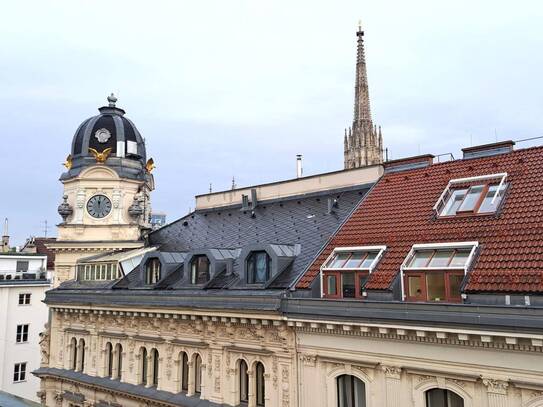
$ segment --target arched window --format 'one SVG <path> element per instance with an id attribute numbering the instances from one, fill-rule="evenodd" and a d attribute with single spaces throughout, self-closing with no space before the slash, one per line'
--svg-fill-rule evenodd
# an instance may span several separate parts
<path id="1" fill-rule="evenodd" d="M 85 360 L 85 343 L 84 339 L 80 339 L 79 344 L 79 355 L 80 360 L 79 365 L 79 371 L 84 372 Z"/>
<path id="2" fill-rule="evenodd" d="M 159 353 L 157 349 L 153 349 L 151 350 L 152 370 L 152 386 L 157 387 L 158 387 L 159 367 Z"/>
<path id="3" fill-rule="evenodd" d="M 186 352 L 181 352 L 180 360 L 181 362 L 180 366 L 181 390 L 187 392 L 188 390 L 189 373 L 188 356 Z"/>
<path id="4" fill-rule="evenodd" d="M 148 369 L 147 363 L 148 365 L 147 356 L 147 351 L 145 347 L 142 347 L 140 352 L 141 358 L 141 370 L 140 368 L 141 378 L 140 383 L 143 385 L 147 385 L 147 367 Z"/>
<path id="5" fill-rule="evenodd" d="M 209 259 L 204 255 L 193 256 L 191 263 L 191 284 L 204 284 L 209 281 L 210 277 L 210 271 L 209 273 L 210 266 Z"/>
<path id="6" fill-rule="evenodd" d="M 151 258 L 146 264 L 146 284 L 150 285 L 151 284 L 156 284 L 161 278 L 161 264 L 159 259 L 157 258 Z"/>
<path id="7" fill-rule="evenodd" d="M 107 377 L 112 377 L 113 373 L 113 347 L 112 345 L 109 341 L 106 345 L 106 373 Z"/>
<path id="8" fill-rule="evenodd" d="M 353 375 L 342 375 L 337 378 L 337 387 L 338 407 L 366 407 L 365 383 Z"/>
<path id="9" fill-rule="evenodd" d="M 248 368 L 247 364 L 244 360 L 240 360 L 239 365 L 239 394 L 240 402 L 248 402 L 249 396 L 248 398 L 249 392 L 249 383 Z"/>
<path id="10" fill-rule="evenodd" d="M 444 389 L 434 388 L 426 391 L 426 407 L 463 407 L 464 403 L 463 399 L 458 395 L 450 390 Z"/>
<path id="11" fill-rule="evenodd" d="M 78 351 L 77 353 L 78 348 L 77 339 L 72 337 L 71 342 L 71 347 L 70 351 L 71 355 L 71 369 L 75 371 L 76 369 L 77 371 L 77 363 Z"/>
<path id="12" fill-rule="evenodd" d="M 194 375 L 195 391 L 196 395 L 201 393 L 202 369 L 202 359 L 201 357 L 198 353 L 195 358 L 194 367 Z"/>
<path id="13" fill-rule="evenodd" d="M 116 377 L 114 377 L 118 380 L 121 380 L 122 374 L 122 355 L 123 349 L 121 344 L 120 343 L 116 345 L 117 368 L 116 373 Z"/>
<path id="14" fill-rule="evenodd" d="M 265 385 L 264 376 L 265 372 L 264 365 L 259 361 L 256 365 L 256 406 L 265 406 Z"/>
<path id="15" fill-rule="evenodd" d="M 270 276 L 271 264 L 271 259 L 269 255 L 264 251 L 257 251 L 251 253 L 247 260 L 247 284 L 255 284 L 264 283 L 268 280 Z"/>

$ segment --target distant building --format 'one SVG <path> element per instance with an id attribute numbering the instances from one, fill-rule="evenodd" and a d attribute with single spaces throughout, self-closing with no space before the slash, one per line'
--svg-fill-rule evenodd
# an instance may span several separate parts
<path id="1" fill-rule="evenodd" d="M 40 366 L 40 334 L 48 320 L 48 312 L 47 307 L 43 302 L 46 291 L 52 287 L 47 272 L 47 256 L 39 254 L 8 252 L 0 254 L 0 391 L 4 391 L 28 400 L 39 401 L 36 396 L 40 386 L 39 379 L 29 373 Z"/>
<path id="2" fill-rule="evenodd" d="M 47 271 L 52 272 L 54 271 L 55 259 L 55 253 L 47 247 L 47 245 L 56 242 L 56 238 L 40 237 L 33 237 L 28 238 L 25 244 L 21 249 L 21 253 L 35 253 L 47 256 Z"/>
<path id="3" fill-rule="evenodd" d="M 379 164 L 383 162 L 383 146 L 381 128 L 374 125 L 372 121 L 371 114 L 368 82 L 363 38 L 364 34 L 360 26 L 356 34 L 358 39 L 356 71 L 354 114 L 352 127 L 345 129 L 344 142 L 344 168 L 347 169 L 370 165 Z"/>
<path id="4" fill-rule="evenodd" d="M 150 222 L 152 226 L 153 229 L 157 229 L 165 225 L 166 223 L 166 214 L 162 212 L 152 212 L 151 215 Z"/>

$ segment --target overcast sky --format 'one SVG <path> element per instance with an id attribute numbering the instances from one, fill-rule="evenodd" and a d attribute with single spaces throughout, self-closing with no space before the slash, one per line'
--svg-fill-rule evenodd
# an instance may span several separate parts
<path id="1" fill-rule="evenodd" d="M 9 217 L 13 244 L 21 244 L 28 235 L 43 235 L 43 220 L 53 226 L 48 234 L 57 234 L 54 225 L 61 220 L 56 211 L 63 191 L 59 179 L 74 131 L 85 118 L 95 115 L 110 91 L 119 96 L 117 105 L 125 109 L 146 139 L 148 155 L 156 161 L 153 208 L 166 212 L 170 221 L 183 215 L 194 205 L 193 195 L 206 192 L 212 182 L 214 190 L 228 189 L 234 175 L 239 186 L 290 178 L 295 175 L 295 154 L 303 153 L 305 175 L 343 168 L 343 130 L 352 120 L 357 21 L 361 18 L 366 34 L 366 53 L 374 123 L 382 125 L 385 144 L 392 158 L 427 153 L 460 155 L 460 147 L 506 139 L 519 139 L 543 135 L 542 110 L 543 84 L 543 4 L 537 1 L 450 1 L 407 1 L 262 1 L 82 1 L 5 1 L 1 3 L 0 46 L 0 146 L 2 169 L 0 196 L 0 218 Z"/>

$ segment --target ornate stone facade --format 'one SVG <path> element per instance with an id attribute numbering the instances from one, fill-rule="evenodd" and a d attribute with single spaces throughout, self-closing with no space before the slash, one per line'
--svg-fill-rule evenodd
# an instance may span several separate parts
<path id="1" fill-rule="evenodd" d="M 271 314 L 251 315 L 250 319 L 239 312 L 203 312 L 168 310 L 132 310 L 110 307 L 91 309 L 82 305 L 75 307 L 52 307 L 50 354 L 47 373 L 41 373 L 43 404 L 49 406 L 180 406 L 182 402 L 165 400 L 164 395 L 182 394 L 232 406 L 239 405 L 239 364 L 242 359 L 249 368 L 249 406 L 256 406 L 254 383 L 255 367 L 259 361 L 265 367 L 265 406 L 337 406 L 337 378 L 342 375 L 351 375 L 361 380 L 365 386 L 367 406 L 386 406 L 425 407 L 425 392 L 431 388 L 447 389 L 462 397 L 465 407 L 487 406 L 492 407 L 512 406 L 534 407 L 543 405 L 543 380 L 537 368 L 543 361 L 542 347 L 530 337 L 509 332 L 493 333 L 491 343 L 486 340 L 488 335 L 470 334 L 470 341 L 458 341 L 458 329 L 437 330 L 427 327 L 392 327 L 373 324 L 321 323 Z M 137 392 L 138 388 L 155 390 L 152 385 L 141 385 L 141 348 L 157 350 L 160 356 L 158 382 L 155 393 Z M 120 379 L 109 379 L 107 344 L 120 344 L 122 348 Z M 73 365 L 71 343 L 80 343 L 81 339 L 85 342 L 83 376 L 69 376 Z M 202 381 L 200 393 L 196 395 L 194 377 L 190 374 L 198 354 L 202 361 Z M 188 354 L 189 378 L 187 391 L 182 389 L 182 352 Z M 124 389 L 111 383 L 127 383 Z M 505 339 L 518 338 L 516 345 Z M 113 378 L 119 366 L 114 364 Z"/>

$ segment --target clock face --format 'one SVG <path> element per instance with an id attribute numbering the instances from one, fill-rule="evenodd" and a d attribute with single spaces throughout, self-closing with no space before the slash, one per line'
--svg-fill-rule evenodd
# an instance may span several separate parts
<path id="1" fill-rule="evenodd" d="M 88 200 L 87 205 L 87 210 L 90 215 L 95 218 L 103 218 L 109 214 L 112 206 L 109 198 L 103 195 L 95 195 Z"/>

